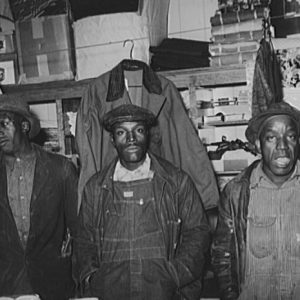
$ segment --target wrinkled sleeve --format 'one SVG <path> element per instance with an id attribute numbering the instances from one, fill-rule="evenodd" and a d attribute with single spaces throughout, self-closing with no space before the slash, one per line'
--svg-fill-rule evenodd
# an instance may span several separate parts
<path id="1" fill-rule="evenodd" d="M 64 190 L 65 210 L 66 222 L 67 226 L 70 230 L 72 236 L 76 235 L 77 223 L 77 214 L 78 196 L 77 192 L 78 182 L 78 173 L 76 168 L 74 164 L 70 161 L 66 159 L 65 158 L 64 165 Z"/>
<path id="2" fill-rule="evenodd" d="M 175 252 L 174 258 L 170 260 L 171 267 L 174 269 L 174 273 L 176 276 L 177 285 L 181 288 L 190 283 L 202 277 L 205 263 L 210 244 L 210 230 L 204 210 L 202 202 L 193 182 L 188 175 L 184 174 L 180 179 L 178 194 L 179 203 L 180 227 L 180 237 L 178 245 Z"/>
<path id="3" fill-rule="evenodd" d="M 181 95 L 172 81 L 166 81 L 167 83 L 164 88 L 163 94 L 166 96 L 167 100 L 163 110 L 162 110 L 158 120 L 162 129 L 162 156 L 186 172 L 193 181 L 203 203 L 205 210 L 217 207 L 219 199 L 219 194 L 218 187 L 214 171 L 206 150 L 201 140 L 195 127 L 194 127 L 185 107 Z"/>
<path id="4" fill-rule="evenodd" d="M 84 284 L 87 278 L 99 268 L 99 263 L 98 252 L 100 245 L 100 240 L 99 242 L 100 235 L 99 230 L 97 225 L 96 227 L 96 215 L 98 215 L 94 206 L 94 200 L 97 199 L 95 190 L 92 185 L 88 183 L 83 191 L 82 202 L 79 213 L 79 226 L 77 231 L 77 235 L 75 239 L 75 253 L 77 264 L 77 279 L 83 289 L 85 289 Z"/>
<path id="5" fill-rule="evenodd" d="M 238 290 L 237 273 L 234 267 L 236 265 L 234 262 L 236 258 L 234 231 L 232 212 L 230 204 L 230 187 L 228 184 L 222 192 L 219 207 L 219 216 L 216 230 L 213 235 L 212 252 L 212 266 L 219 285 L 222 300 L 229 300 L 237 299 L 238 295 Z"/>

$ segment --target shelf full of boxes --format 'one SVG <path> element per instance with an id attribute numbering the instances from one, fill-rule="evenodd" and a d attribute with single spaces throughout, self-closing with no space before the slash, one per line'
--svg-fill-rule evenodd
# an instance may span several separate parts
<path id="1" fill-rule="evenodd" d="M 39 113 L 44 119 L 44 124 L 50 128 L 49 133 L 53 133 L 57 126 L 55 151 L 64 154 L 69 151 L 66 147 L 65 135 L 70 133 L 66 119 L 73 120 L 76 104 L 66 105 L 66 98 L 73 103 L 80 101 L 84 89 L 93 78 L 112 68 L 123 58 L 129 58 L 130 47 L 124 47 L 124 40 L 128 38 L 134 41 L 134 58 L 149 63 L 149 45 L 156 46 L 168 33 L 162 32 L 161 28 L 167 28 L 164 23 L 167 19 L 167 8 L 163 6 L 157 11 L 157 7 L 163 4 L 159 0 L 143 1 L 144 7 L 137 13 L 123 13 L 94 16 L 75 21 L 71 20 L 66 6 L 55 15 L 30 17 L 16 21 L 14 27 L 4 26 L 1 18 L 0 26 L 3 30 L 0 34 L 0 68 L 3 61 L 8 64 L 4 72 L 5 75 L 0 83 L 3 92 L 17 94 L 28 100 L 37 110 L 41 102 L 48 102 L 48 108 Z M 262 0 L 252 1 L 254 7 L 242 8 L 237 11 L 231 9 L 228 4 L 225 10 L 221 6 L 211 18 L 212 43 L 208 43 L 211 56 L 211 67 L 182 69 L 157 72 L 173 81 L 182 94 L 183 98 L 187 104 L 191 118 L 199 132 L 199 136 L 205 144 L 220 143 L 224 135 L 229 142 L 238 138 L 245 142 L 244 131 L 250 115 L 251 84 L 255 57 L 262 34 Z M 225 152 L 220 160 L 211 160 L 218 173 L 237 172 L 243 167 L 250 163 L 249 152 L 239 150 Z M 51 112 L 56 111 L 58 116 L 62 113 L 67 106 L 69 114 L 65 118 L 49 119 Z M 229 158 L 238 157 L 240 151 L 249 158 L 228 162 Z M 218 146 L 209 145 L 207 151 L 214 151 Z M 108 36 L 107 28 L 114 26 L 113 32 Z"/>

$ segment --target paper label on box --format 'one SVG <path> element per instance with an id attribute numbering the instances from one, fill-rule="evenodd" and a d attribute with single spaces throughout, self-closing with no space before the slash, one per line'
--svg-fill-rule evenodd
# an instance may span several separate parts
<path id="1" fill-rule="evenodd" d="M 45 54 L 41 55 L 37 55 L 37 60 L 38 70 L 39 76 L 49 76 L 50 72 L 49 74 L 48 62 L 47 55 Z"/>
<path id="2" fill-rule="evenodd" d="M 34 39 L 39 39 L 44 37 L 43 26 L 43 19 L 41 18 L 34 18 L 31 20 L 32 26 L 32 35 Z"/>
<path id="3" fill-rule="evenodd" d="M 12 61 L 1 61 L 0 64 L 0 84 L 15 84 L 15 76 L 14 61 L 10 60 Z"/>

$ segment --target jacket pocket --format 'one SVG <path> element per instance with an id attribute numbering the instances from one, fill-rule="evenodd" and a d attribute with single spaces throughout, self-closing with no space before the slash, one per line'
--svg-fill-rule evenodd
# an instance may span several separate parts
<path id="1" fill-rule="evenodd" d="M 276 230 L 275 226 L 276 222 L 276 217 L 271 216 L 267 216 L 261 217 L 261 216 L 249 217 L 249 248 L 251 253 L 257 258 L 263 258 L 269 256 L 274 252 L 275 248 Z"/>

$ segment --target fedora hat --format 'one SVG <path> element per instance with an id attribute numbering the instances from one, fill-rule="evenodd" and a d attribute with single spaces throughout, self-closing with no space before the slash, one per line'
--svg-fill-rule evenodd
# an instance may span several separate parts
<path id="1" fill-rule="evenodd" d="M 30 110 L 29 107 L 28 103 L 21 99 L 17 97 L 10 95 L 0 95 L 0 112 L 5 111 L 14 113 L 18 114 L 22 116 L 30 122 L 30 125 L 29 138 L 33 138 L 34 137 L 39 133 L 40 129 L 40 122 L 34 115 Z"/>
<path id="2" fill-rule="evenodd" d="M 291 117 L 295 122 L 297 126 L 298 130 L 299 133 L 300 131 L 300 111 L 286 102 L 279 102 L 277 103 L 271 104 L 267 110 L 259 113 L 255 116 L 250 119 L 248 123 L 248 126 L 245 133 L 246 137 L 250 143 L 255 144 L 255 140 L 260 137 L 259 136 L 261 132 L 264 125 L 265 121 L 271 117 L 278 115 L 287 115 Z"/>
<path id="3" fill-rule="evenodd" d="M 142 107 L 131 104 L 124 104 L 107 112 L 103 117 L 103 121 L 102 123 L 104 127 L 107 131 L 112 131 L 113 128 L 116 123 L 127 122 L 136 122 L 140 121 L 143 122 L 149 127 L 153 126 L 156 122 L 156 118 L 154 114 L 149 110 Z"/>

